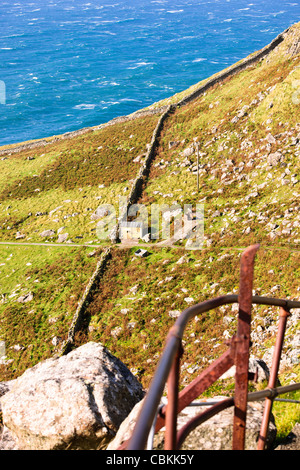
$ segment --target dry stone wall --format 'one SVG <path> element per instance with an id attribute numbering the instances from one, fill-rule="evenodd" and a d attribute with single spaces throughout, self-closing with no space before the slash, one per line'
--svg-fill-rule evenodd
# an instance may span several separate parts
<path id="1" fill-rule="evenodd" d="M 220 73 L 215 77 L 206 82 L 205 84 L 177 103 L 177 106 L 182 106 L 192 101 L 197 98 L 202 94 L 215 85 L 224 81 L 229 77 L 234 75 L 242 71 L 261 60 L 277 47 L 284 39 L 285 32 L 287 34 L 288 29 L 282 33 L 275 38 L 271 43 L 256 53 L 248 57 L 229 68 Z"/>
<path id="2" fill-rule="evenodd" d="M 71 326 L 69 330 L 67 340 L 63 344 L 61 350 L 61 355 L 67 354 L 71 349 L 74 342 L 75 335 L 80 329 L 84 318 L 85 310 L 90 301 L 91 294 L 96 282 L 101 278 L 106 267 L 107 263 L 111 256 L 111 249 L 110 247 L 103 252 L 94 272 L 87 285 L 83 295 L 79 302 L 75 313 L 73 319 Z"/>

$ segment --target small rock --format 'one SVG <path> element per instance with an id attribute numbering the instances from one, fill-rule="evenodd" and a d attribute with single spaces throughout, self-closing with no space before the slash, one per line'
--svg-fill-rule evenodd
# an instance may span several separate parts
<path id="1" fill-rule="evenodd" d="M 86 255 L 89 257 L 94 257 L 95 256 L 97 251 L 95 250 L 94 250 Z"/>
<path id="2" fill-rule="evenodd" d="M 292 137 L 291 141 L 291 145 L 293 146 L 298 144 L 300 141 L 300 135 L 299 133 L 297 137 Z"/>
<path id="3" fill-rule="evenodd" d="M 62 206 L 58 206 L 58 207 L 54 209 L 49 212 L 49 216 L 52 217 L 53 214 L 60 209 L 64 207 Z"/>
<path id="4" fill-rule="evenodd" d="M 108 209 L 104 206 L 102 207 L 100 206 L 91 216 L 91 220 L 93 220 L 95 221 L 109 215 L 109 213 Z"/>
<path id="5" fill-rule="evenodd" d="M 130 312 L 130 309 L 128 308 L 124 308 L 120 310 L 120 313 L 124 315 L 125 315 Z"/>
<path id="6" fill-rule="evenodd" d="M 55 235 L 55 231 L 53 230 L 46 230 L 41 233 L 40 234 L 41 237 L 48 238 L 46 237 L 53 238 Z"/>
<path id="7" fill-rule="evenodd" d="M 60 338 L 62 337 L 54 336 L 51 342 L 53 344 L 51 345 L 58 346 L 62 339 Z"/>
<path id="8" fill-rule="evenodd" d="M 22 233 L 18 232 L 16 234 L 16 239 L 21 239 L 25 238 L 25 234 L 20 234 Z"/>
<path id="9" fill-rule="evenodd" d="M 184 297 L 184 301 L 188 303 L 193 303 L 194 302 L 194 298 L 190 297 L 186 297 L 185 299 Z"/>
<path id="10" fill-rule="evenodd" d="M 23 303 L 29 302 L 33 300 L 33 294 L 31 293 L 27 293 L 29 294 L 26 294 L 22 296 L 20 296 L 17 300 L 18 302 Z"/>
<path id="11" fill-rule="evenodd" d="M 142 249 L 138 249 L 135 253 L 135 256 L 141 257 L 145 257 L 148 256 L 149 252 L 146 250 Z"/>
<path id="12" fill-rule="evenodd" d="M 15 351 L 21 351 L 25 349 L 25 347 L 23 345 L 17 344 L 13 346 L 12 345 L 12 349 Z"/>
<path id="13" fill-rule="evenodd" d="M 249 372 L 256 374 L 257 378 L 257 382 L 260 383 L 264 381 L 269 379 L 269 369 L 265 361 L 251 357 L 249 360 Z M 231 368 L 220 377 L 220 380 L 224 380 L 235 376 L 236 367 L 232 366 Z"/>
<path id="14" fill-rule="evenodd" d="M 111 336 L 115 337 L 115 338 L 119 336 L 120 335 L 122 331 L 122 327 L 117 327 L 112 330 L 111 331 Z"/>
<path id="15" fill-rule="evenodd" d="M 277 141 L 276 140 L 273 136 L 273 135 L 269 133 L 266 138 L 266 139 L 268 142 L 268 143 L 272 144 L 276 144 Z"/>
<path id="16" fill-rule="evenodd" d="M 182 154 L 184 157 L 188 157 L 192 155 L 194 152 L 194 147 L 193 146 L 186 148 L 182 153 Z"/>
<path id="17" fill-rule="evenodd" d="M 188 260 L 186 256 L 187 255 L 182 256 L 176 263 L 177 264 L 185 264 L 183 263 L 188 262 Z"/>
<path id="18" fill-rule="evenodd" d="M 68 237 L 68 233 L 63 233 L 65 234 L 60 234 L 57 240 L 57 243 L 62 243 L 66 241 Z"/>
<path id="19" fill-rule="evenodd" d="M 278 151 L 270 154 L 269 155 L 267 159 L 267 163 L 271 166 L 275 166 L 280 162 L 282 158 L 282 154 Z"/>
<path id="20" fill-rule="evenodd" d="M 176 141 L 170 141 L 168 146 L 170 150 L 171 148 L 172 150 L 172 148 L 177 146 L 177 144 L 178 146 L 180 142 Z"/>
<path id="21" fill-rule="evenodd" d="M 176 318 L 180 316 L 181 312 L 180 310 L 170 310 L 168 313 L 171 318 Z"/>

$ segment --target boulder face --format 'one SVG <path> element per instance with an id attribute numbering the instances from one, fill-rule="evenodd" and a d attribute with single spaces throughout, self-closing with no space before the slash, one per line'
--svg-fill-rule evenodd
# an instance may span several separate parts
<path id="1" fill-rule="evenodd" d="M 108 443 L 115 435 L 120 425 L 130 412 L 136 403 L 142 399 L 144 394 L 142 387 L 126 366 L 99 343 L 88 343 L 62 357 L 49 359 L 36 365 L 14 381 L 9 391 L 2 396 L 1 401 L 4 427 L 9 429 L 20 450 L 89 449 L 104 449 Z"/>
<path id="2" fill-rule="evenodd" d="M 191 450 L 195 449 L 202 450 L 232 450 L 233 422 L 234 411 L 232 407 L 217 414 L 195 429 L 188 435 L 181 448 L 183 450 Z M 256 450 L 262 419 L 264 406 L 264 402 L 248 403 L 247 408 L 246 430 L 245 437 L 245 450 Z M 275 441 L 277 430 L 274 421 L 273 415 L 271 415 L 268 432 L 266 445 L 266 449 L 270 449 Z M 183 425 L 193 416 L 200 412 L 205 411 L 206 407 L 201 406 L 201 409 L 186 408 L 179 419 L 179 423 Z M 163 443 L 162 437 L 158 435 L 156 443 L 157 448 L 161 448 Z M 223 399 L 226 397 L 216 397 L 216 402 Z"/>
<path id="3" fill-rule="evenodd" d="M 233 408 L 229 408 L 217 414 L 193 430 L 187 437 L 183 443 L 181 450 L 232 450 Z M 245 444 L 245 450 L 256 450 L 260 429 L 263 414 L 264 402 L 248 403 L 247 412 Z M 120 427 L 118 432 L 114 439 L 108 445 L 107 450 L 117 450 L 126 441 L 131 437 L 138 416 L 145 400 L 143 400 L 136 405 Z M 178 425 L 177 429 L 179 430 L 190 420 L 210 407 L 209 400 L 195 400 L 194 404 L 198 404 L 199 406 L 186 407 L 178 416 Z M 277 430 L 274 421 L 273 415 L 271 415 L 266 445 L 266 449 L 271 449 L 276 437 Z M 153 450 L 164 450 L 164 427 L 155 436 L 153 442 Z M 217 402 L 227 398 L 225 397 L 214 397 L 212 401 Z M 161 404 L 166 404 L 166 399 L 162 398 Z"/>

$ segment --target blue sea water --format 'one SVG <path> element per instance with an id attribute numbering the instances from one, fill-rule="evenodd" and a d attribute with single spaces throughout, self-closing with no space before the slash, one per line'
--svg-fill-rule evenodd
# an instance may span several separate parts
<path id="1" fill-rule="evenodd" d="M 0 146 L 32 139 L 41 138 L 103 123 L 117 116 L 128 114 L 181 91 L 230 65 L 267 44 L 282 31 L 294 23 L 300 21 L 300 2 L 293 0 L 111 0 L 20 0 L 19 2 L 0 0 Z"/>

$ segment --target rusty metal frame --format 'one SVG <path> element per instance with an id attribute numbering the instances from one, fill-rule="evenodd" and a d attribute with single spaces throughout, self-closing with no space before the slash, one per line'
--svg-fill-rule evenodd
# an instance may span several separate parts
<path id="1" fill-rule="evenodd" d="M 131 438 L 120 446 L 118 450 L 140 450 L 145 448 L 150 430 L 155 422 L 155 433 L 165 426 L 165 450 L 179 449 L 185 437 L 195 426 L 200 424 L 223 409 L 234 406 L 232 450 L 243 450 L 245 445 L 245 438 L 247 411 L 247 403 L 252 397 L 248 393 L 251 308 L 253 304 L 275 306 L 280 307 L 280 315 L 279 328 L 276 342 L 268 388 L 260 393 L 260 397 L 264 397 L 266 401 L 257 449 L 263 450 L 265 446 L 272 404 L 279 391 L 274 388 L 276 384 L 287 318 L 291 309 L 300 307 L 299 301 L 252 296 L 254 269 L 254 261 L 259 245 L 254 245 L 247 248 L 241 256 L 239 294 L 221 296 L 190 307 L 183 311 L 170 330 L 166 340 L 166 344 L 133 431 Z M 238 303 L 239 308 L 237 332 L 227 343 L 229 347 L 222 355 L 179 393 L 180 359 L 183 351 L 182 346 L 182 339 L 185 328 L 188 322 L 197 315 L 207 312 L 220 306 L 234 303 Z M 236 368 L 234 397 L 222 401 L 203 412 L 188 423 L 177 433 L 177 416 L 184 408 L 190 404 L 206 390 L 234 364 Z M 167 404 L 159 408 L 161 398 L 167 383 Z M 281 387 L 280 393 L 285 393 L 291 387 Z M 300 389 L 300 384 L 293 384 L 293 390 Z"/>
<path id="2" fill-rule="evenodd" d="M 243 253 L 241 261 L 239 295 L 238 299 L 239 305 L 238 325 L 236 339 L 235 362 L 236 367 L 234 408 L 233 439 L 232 446 L 233 450 L 240 450 L 244 448 L 245 441 L 246 419 L 247 402 L 248 380 L 250 340 L 250 331 L 253 283 L 254 269 L 254 259 L 259 246 L 258 244 L 250 247 Z"/>

